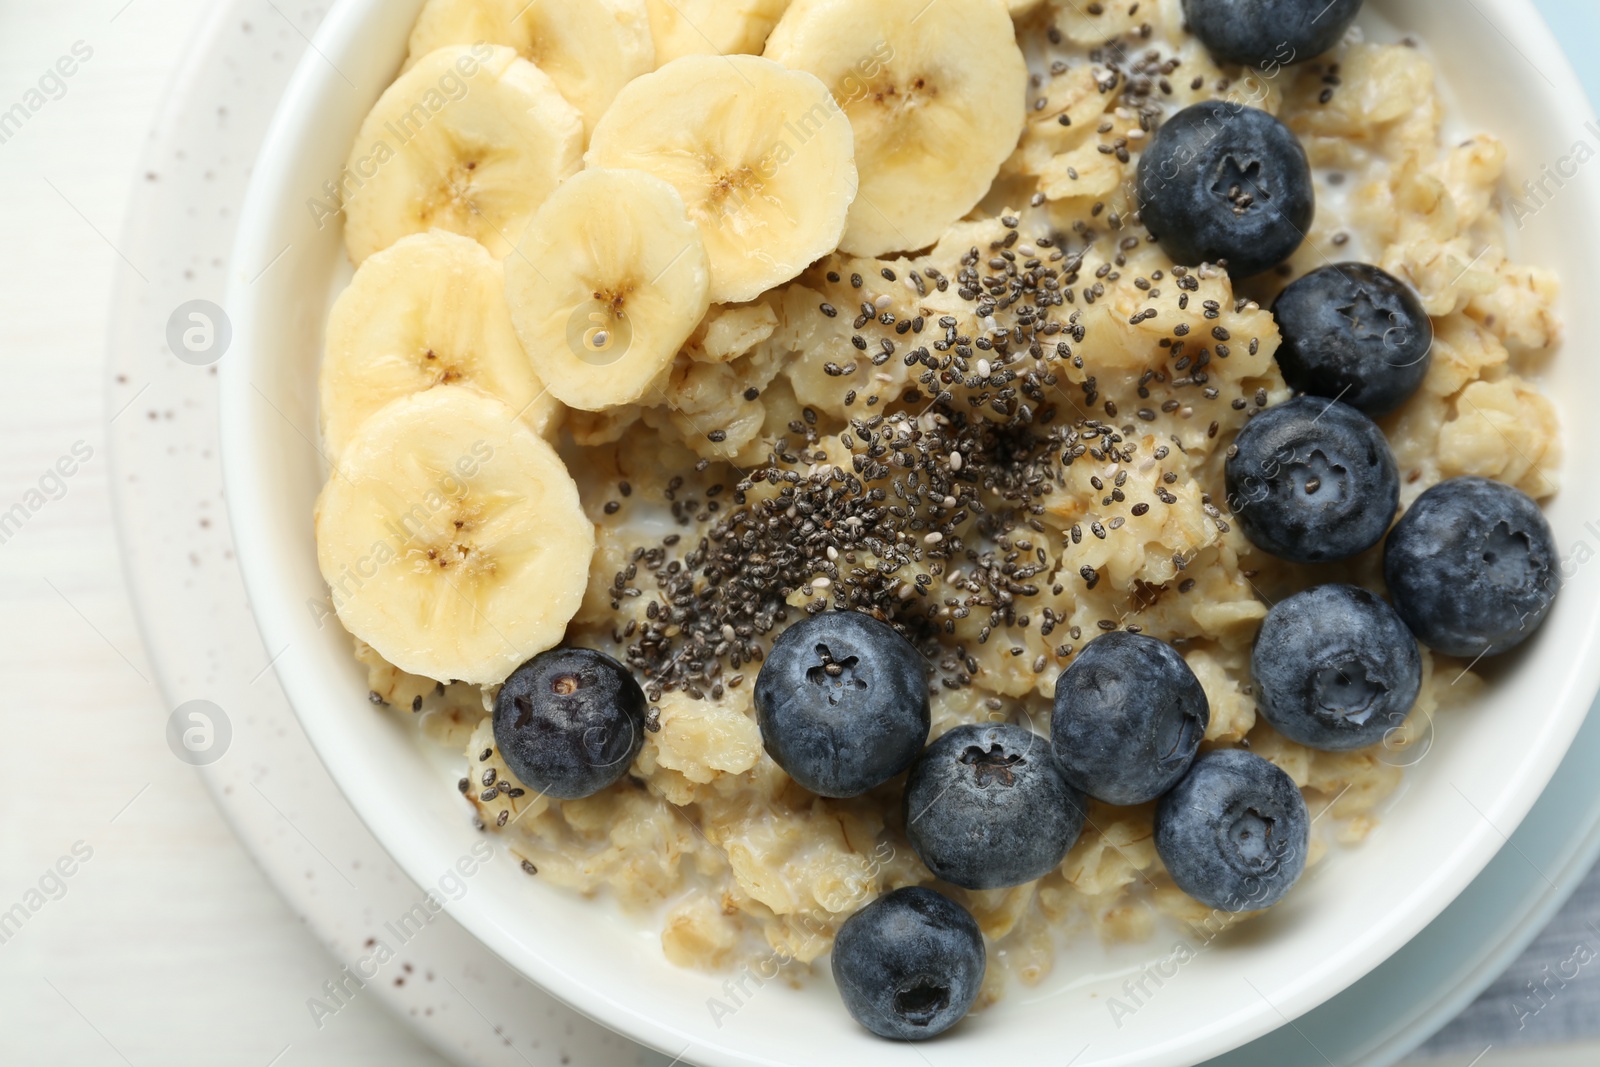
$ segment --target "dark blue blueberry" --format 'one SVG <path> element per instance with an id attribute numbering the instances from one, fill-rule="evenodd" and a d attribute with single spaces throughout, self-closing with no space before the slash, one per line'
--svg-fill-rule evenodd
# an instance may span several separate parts
<path id="1" fill-rule="evenodd" d="M 1560 588 L 1559 560 L 1552 530 L 1535 501 L 1513 487 L 1481 478 L 1461 478 L 1441 483 L 1421 495 L 1391 532 L 1385 548 L 1384 573 L 1396 609 L 1419 640 L 1440 653 L 1470 659 L 1506 652 L 1528 638 L 1544 621 Z"/>
<path id="2" fill-rule="evenodd" d="M 765 750 L 801 786 L 821 796 L 840 798 L 859 796 L 906 770 L 922 751 L 931 727 L 926 667 L 918 651 L 887 624 L 861 613 L 840 611 L 808 616 L 780 634 L 757 677 L 754 699 Z"/>
<path id="3" fill-rule="evenodd" d="M 1298 881 L 1306 865 L 1311 820 L 1302 793 L 1289 776 L 1267 760 L 1239 749 L 1213 751 L 1197 760 L 1185 778 L 1158 803 L 1155 820 L 1155 842 L 1158 853 L 1178 888 L 1202 903 L 1222 912 L 1260 911 L 1279 902 Z"/>
<path id="4" fill-rule="evenodd" d="M 495 743 L 508 767 L 525 786 L 551 798 L 569 800 L 591 796 L 624 777 L 643 743 L 646 705 L 644 693 L 627 668 L 603 653 L 585 648 L 559 648 L 538 655 L 509 676 L 496 698 L 493 716 Z"/>
<path id="5" fill-rule="evenodd" d="M 1227 500 L 1243 532 L 1253 544 L 1273 555 L 1297 563 L 1321 563 L 1345 559 L 1361 553 L 1383 538 L 1399 506 L 1398 468 L 1382 430 L 1361 412 L 1341 403 L 1313 397 L 1299 397 L 1269 409 L 1252 419 L 1237 437 L 1226 464 Z"/>
<path id="6" fill-rule="evenodd" d="M 858 1022 L 881 1038 L 911 1041 L 933 1038 L 964 1018 L 978 995 L 986 969 L 986 951 L 978 923 L 964 908 L 935 891 L 911 886 L 886 894 L 845 921 L 832 949 L 832 971 L 847 1009 Z"/>
<path id="7" fill-rule="evenodd" d="M 1194 759 L 1209 724 L 1209 701 L 1200 683 L 1181 656 L 1170 645 L 1150 637 L 1119 631 L 1104 635 L 1085 646 L 1056 683 L 1051 743 L 1055 759 L 1067 781 L 1092 797 L 1110 804 L 1128 806 L 1146 803 L 1165 793 L 1182 777 Z"/>
<path id="8" fill-rule="evenodd" d="M 1219 61 L 1250 66 L 1274 75 L 1278 68 L 1309 60 L 1330 50 L 1340 41 L 1362 8 L 1361 0 L 1183 0 L 1183 10 L 1189 29 Z"/>
<path id="9" fill-rule="evenodd" d="M 1376 419 L 1395 411 L 1418 390 L 1429 369 L 1434 333 L 1432 323 L 1417 295 L 1407 285 L 1378 267 L 1354 262 L 1322 267 L 1297 280 L 1280 294 L 1273 309 L 1284 340 L 1276 357 L 1287 383 L 1298 392 L 1342 401 Z"/>
<path id="10" fill-rule="evenodd" d="M 1238 280 L 1259 273 L 1288 260 L 1303 242 L 1314 215 L 1315 197 L 1307 155 L 1293 133 L 1277 118 L 1261 110 L 1220 101 L 1194 104 L 1166 120 L 1142 155 L 1136 176 L 1143 224 L 1175 261 L 1188 266 L 1226 261 L 1230 275 Z"/>
<path id="11" fill-rule="evenodd" d="M 1253 649 L 1252 666 L 1259 707 L 1266 720 L 1284 736 L 1307 747 L 1330 751 L 1350 751 L 1377 744 L 1405 721 L 1416 701 L 1422 678 L 1421 657 L 1415 638 L 1392 607 L 1380 597 L 1354 586 L 1333 584 L 1312 588 L 1279 602 L 1269 612 Z"/>
<path id="12" fill-rule="evenodd" d="M 979 890 L 1013 887 L 1041 877 L 1059 865 L 1080 835 L 1085 818 L 1085 797 L 1064 779 L 1055 764 L 1048 741 L 1025 728 L 1007 723 L 957 726 L 929 747 L 912 767 L 904 794 L 907 835 L 914 851 L 938 878 L 966 889 Z"/>

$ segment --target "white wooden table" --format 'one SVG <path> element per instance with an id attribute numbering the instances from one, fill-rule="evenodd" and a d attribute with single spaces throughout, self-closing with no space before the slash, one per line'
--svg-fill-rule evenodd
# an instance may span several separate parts
<path id="1" fill-rule="evenodd" d="M 305 1001 L 336 966 L 269 888 L 219 816 L 197 777 L 172 757 L 162 736 L 168 710 L 151 684 L 121 576 L 108 499 L 103 370 L 106 313 L 135 161 L 165 88 L 207 0 L 0 0 L 0 204 L 0 368 L 0 867 L 0 1063 L 17 1067 L 355 1065 L 441 1067 L 438 1059 L 372 1001 L 357 1001 L 308 1041 L 285 1037 L 305 1034 Z M 1600 1049 L 1552 1051 L 1539 1067 L 1600 1063 Z M 42 903 L 17 930 L 2 917 L 15 904 Z M 80 59 L 67 79 L 49 76 L 76 45 Z M 82 460 L 60 481 L 47 473 L 75 451 Z M 1481 1063 L 1533 1064 L 1527 1053 L 1491 1055 Z M 24 121 L 2 119 L 17 102 L 29 113 Z"/>

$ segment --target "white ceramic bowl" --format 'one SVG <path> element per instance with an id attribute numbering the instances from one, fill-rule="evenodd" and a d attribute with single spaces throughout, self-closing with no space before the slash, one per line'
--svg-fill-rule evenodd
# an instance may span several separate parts
<path id="1" fill-rule="evenodd" d="M 669 1055 L 705 1065 L 1022 1063 L 1111 1067 L 1178 1067 L 1223 1053 L 1290 1021 L 1361 978 L 1435 918 L 1483 868 L 1532 806 L 1573 738 L 1600 678 L 1600 567 L 1583 564 L 1600 546 L 1600 470 L 1570 461 L 1563 493 L 1548 510 L 1571 573 L 1551 620 L 1526 651 L 1500 669 L 1486 698 L 1441 720 L 1431 753 L 1408 773 L 1407 789 L 1367 843 L 1319 869 L 1273 914 L 1178 966 L 1170 960 L 1178 934 L 1112 954 L 1080 940 L 1038 990 L 1013 985 L 1008 1000 L 936 1042 L 916 1048 L 879 1042 L 851 1023 L 824 972 L 802 992 L 781 981 L 729 991 L 724 978 L 676 970 L 662 958 L 655 930 L 525 876 L 503 853 L 474 877 L 449 912 L 519 971 L 589 1015 Z M 348 274 L 337 221 L 319 228 L 311 203 L 338 174 L 362 117 L 397 72 L 420 0 L 342 0 L 327 19 L 280 107 L 242 212 L 229 304 L 236 340 L 222 370 L 224 461 L 238 552 L 259 623 L 284 688 L 325 762 L 377 837 L 420 885 L 434 886 L 476 842 L 449 773 L 426 755 L 405 725 L 373 712 L 343 629 L 319 617 L 326 593 L 317 568 L 309 516 L 324 473 L 317 451 L 316 373 L 326 307 Z M 1370 4 L 1376 14 L 1428 41 L 1468 127 L 1490 130 L 1509 142 L 1513 185 L 1568 157 L 1576 140 L 1600 144 L 1579 84 L 1529 0 L 1413 0 Z M 1596 175 L 1580 170 L 1519 233 L 1521 258 L 1562 272 L 1566 321 L 1576 327 L 1600 304 L 1600 274 L 1592 269 L 1600 231 Z M 1569 457 L 1600 455 L 1600 420 L 1584 412 L 1593 381 L 1585 353 L 1570 346 L 1549 371 L 1550 392 L 1563 407 Z M 717 1021 L 708 1005 L 713 998 L 738 1011 Z M 1113 997 L 1135 1014 L 1110 1010 Z"/>

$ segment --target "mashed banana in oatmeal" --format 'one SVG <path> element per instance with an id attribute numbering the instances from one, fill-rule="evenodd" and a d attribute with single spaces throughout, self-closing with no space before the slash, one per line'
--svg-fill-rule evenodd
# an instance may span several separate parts
<path id="1" fill-rule="evenodd" d="M 461 792 L 531 876 L 582 894 L 607 895 L 659 923 L 665 957 L 684 968 L 729 969 L 775 954 L 810 964 L 862 906 L 902 886 L 932 885 L 967 907 L 1007 965 L 989 967 L 980 1004 L 1046 977 L 1069 939 L 1142 940 L 1165 918 L 1215 923 L 1217 916 L 1177 888 L 1154 848 L 1153 808 L 1090 804 L 1083 834 L 1057 869 L 1015 889 L 968 891 L 938 883 L 905 840 L 899 778 L 851 800 L 806 792 L 766 754 L 753 703 L 756 673 L 784 624 L 827 610 L 857 610 L 890 622 L 927 660 L 933 741 L 962 724 L 1007 722 L 1047 734 L 1057 679 L 1096 636 L 1120 630 L 1169 641 L 1202 684 L 1211 709 L 1203 749 L 1245 748 L 1283 769 L 1304 792 L 1314 823 L 1309 864 L 1336 863 L 1338 847 L 1360 845 L 1432 733 L 1432 723 L 1479 687 L 1467 663 L 1422 650 L 1422 689 L 1407 727 L 1373 748 L 1330 753 L 1292 743 L 1258 717 L 1250 649 L 1270 605 L 1315 582 L 1340 581 L 1382 591 L 1381 549 L 1315 568 L 1268 557 L 1241 534 L 1223 484 L 1230 446 L 1252 417 L 1289 399 L 1271 303 L 1287 283 L 1329 263 L 1364 259 L 1413 287 L 1435 328 L 1432 362 L 1418 392 L 1381 423 L 1398 465 L 1404 506 L 1444 479 L 1482 476 L 1544 500 L 1558 490 L 1560 427 L 1534 376 L 1560 337 L 1553 275 L 1511 260 L 1498 195 L 1507 149 L 1488 133 L 1446 143 L 1435 71 L 1419 42 L 1374 43 L 1356 31 L 1318 60 L 1252 69 L 1218 64 L 1185 29 L 1180 0 L 1009 4 L 1027 70 L 1021 135 L 969 197 L 961 186 L 1005 121 L 951 117 L 949 150 L 968 173 L 888 154 L 868 125 L 910 53 L 938 45 L 888 32 L 887 48 L 844 70 L 808 67 L 808 39 L 768 12 L 729 47 L 766 54 L 820 75 L 857 129 L 849 175 L 822 134 L 797 140 L 789 181 L 808 183 L 792 232 L 769 224 L 770 254 L 730 240 L 653 267 L 672 299 L 637 310 L 623 353 L 603 308 L 629 299 L 626 285 L 594 293 L 602 318 L 566 316 L 587 291 L 535 315 L 521 302 L 565 254 L 554 240 L 510 251 L 533 212 L 411 213 L 406 231 L 449 230 L 454 278 L 509 277 L 510 308 L 493 296 L 473 304 L 472 361 L 428 347 L 419 375 L 392 375 L 385 398 L 465 382 L 520 407 L 528 441 L 490 435 L 471 472 L 439 457 L 423 487 L 425 520 L 449 514 L 459 490 L 506 456 L 537 486 L 520 505 L 490 502 L 453 524 L 540 522 L 570 506 L 588 518 L 555 545 L 520 545 L 498 571 L 480 569 L 458 537 L 427 549 L 421 570 L 455 583 L 524 581 L 471 609 L 442 610 L 394 641 L 375 591 L 329 550 L 334 499 L 318 514 L 325 569 L 376 701 L 410 718 L 429 740 L 465 754 Z M 1297 134 L 1313 169 L 1317 212 L 1299 250 L 1278 268 L 1242 281 L 1217 264 L 1177 264 L 1141 224 L 1135 184 L 1140 155 L 1168 116 L 1211 99 L 1263 109 Z M 606 652 L 632 669 L 650 704 L 643 745 L 624 778 L 593 796 L 560 802 L 522 785 L 501 755 L 487 707 L 515 663 L 560 641 Z M 606 109 L 631 91 L 516 67 L 519 38 L 491 20 L 436 41 L 414 68 L 482 79 L 527 98 L 544 129 L 523 132 L 610 167 L 644 166 L 638 119 Z M 403 661 L 443 625 L 514 648 L 474 677 L 451 670 L 449 653 Z M 699 226 L 748 209 L 737 175 L 683 201 Z M 571 330 L 580 342 L 537 382 L 521 347 Z M 771 75 L 803 131 L 817 83 Z M 384 203 L 364 189 L 346 208 L 367 249 Z M 492 59 L 437 60 L 432 48 L 488 37 Z M 625 55 L 646 75 L 647 19 Z M 404 570 L 417 532 L 406 527 L 389 553 Z M 598 216 L 573 192 L 562 226 Z M 937 219 L 957 204 L 927 239 L 895 233 Z M 559 458 L 578 488 L 576 504 L 551 469 Z M 430 27 L 446 25 L 449 3 L 434 0 Z M 627 245 L 602 227 L 595 247 Z M 648 195 L 669 203 L 671 175 Z"/>

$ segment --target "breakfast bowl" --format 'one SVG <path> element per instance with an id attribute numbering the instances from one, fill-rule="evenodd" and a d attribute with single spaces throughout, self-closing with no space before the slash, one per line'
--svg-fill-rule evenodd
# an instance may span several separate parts
<path id="1" fill-rule="evenodd" d="M 429 751 L 402 720 L 371 708 L 367 675 L 354 659 L 319 566 L 311 516 L 330 469 L 319 423 L 318 366 L 331 304 L 351 278 L 339 205 L 361 178 L 345 168 L 365 117 L 401 68 L 422 0 L 341 0 L 329 15 L 279 109 L 242 208 L 227 305 L 235 342 L 221 369 L 224 467 L 239 559 L 276 674 L 320 756 L 369 827 L 426 895 L 419 907 L 447 911 L 519 973 L 599 1022 L 681 1061 L 724 1067 L 747 1064 L 1046 1062 L 1098 1067 L 1179 1067 L 1217 1056 L 1295 1019 L 1359 980 L 1429 924 L 1479 874 L 1532 807 L 1577 733 L 1600 679 L 1600 569 L 1588 565 L 1600 547 L 1599 477 L 1579 460 L 1600 448 L 1600 424 L 1582 414 L 1590 383 L 1570 342 L 1537 370 L 1538 382 L 1560 411 L 1564 453 L 1559 492 L 1545 504 L 1561 559 L 1562 591 L 1541 630 L 1514 653 L 1474 667 L 1490 681 L 1467 702 L 1428 719 L 1423 742 L 1406 748 L 1404 785 L 1363 841 L 1315 870 L 1271 913 L 1225 934 L 1192 924 L 1161 927 L 1148 938 L 1113 944 L 1079 934 L 1037 984 L 1022 985 L 936 1041 L 914 1047 L 885 1043 L 854 1024 L 841 1008 L 823 964 L 803 965 L 775 952 L 738 971 L 680 970 L 662 953 L 658 919 L 546 885 L 506 847 L 489 850 L 456 791 L 460 766 Z M 1369 3 L 1358 26 L 1375 40 L 1413 36 L 1426 46 L 1448 101 L 1447 137 L 1490 131 L 1509 149 L 1503 206 L 1515 256 L 1561 277 L 1560 317 L 1575 332 L 1584 306 L 1600 306 L 1589 250 L 1600 231 L 1600 189 L 1584 168 L 1600 141 L 1577 81 L 1529 0 L 1481 0 L 1467 17 L 1445 0 Z"/>

